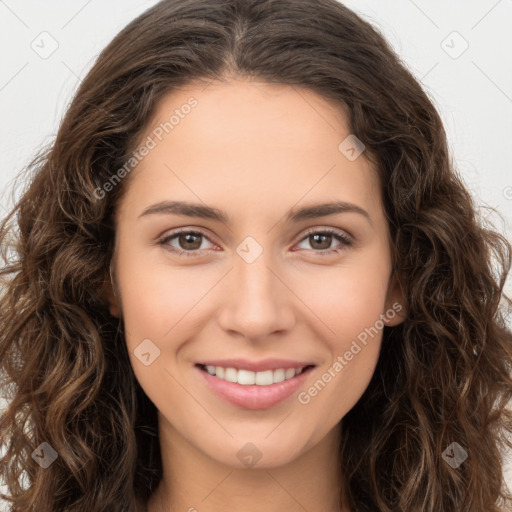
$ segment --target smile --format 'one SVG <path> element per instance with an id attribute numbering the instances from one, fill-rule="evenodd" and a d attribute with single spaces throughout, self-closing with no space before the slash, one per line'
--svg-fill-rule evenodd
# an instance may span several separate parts
<path id="1" fill-rule="evenodd" d="M 270 408 L 282 402 L 293 394 L 298 391 L 313 370 L 316 365 L 309 365 L 297 368 L 278 368 L 256 372 L 244 369 L 238 369 L 230 367 L 196 364 L 195 367 L 209 390 L 219 397 L 235 406 L 253 410 Z"/>

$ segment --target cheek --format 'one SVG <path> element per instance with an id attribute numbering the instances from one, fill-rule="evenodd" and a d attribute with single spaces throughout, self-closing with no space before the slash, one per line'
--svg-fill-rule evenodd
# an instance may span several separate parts
<path id="1" fill-rule="evenodd" d="M 329 326 L 330 331 L 324 342 L 331 355 L 315 377 L 298 397 L 299 403 L 304 405 L 308 413 L 305 418 L 306 423 L 316 417 L 323 417 L 326 425 L 334 425 L 350 411 L 364 393 L 374 373 L 379 356 L 382 337 L 382 328 L 380 316 L 383 312 L 384 293 L 382 287 L 376 286 L 376 281 L 368 276 L 357 276 L 353 273 L 343 281 L 343 293 L 333 282 L 330 289 L 324 294 L 319 293 L 315 296 L 316 306 L 322 313 L 322 321 Z"/>
<path id="2" fill-rule="evenodd" d="M 132 367 L 138 381 L 146 393 L 159 408 L 177 407 L 183 397 L 183 390 L 176 379 L 174 360 L 180 353 L 180 347 L 196 334 L 203 303 L 209 296 L 203 297 L 219 278 L 214 276 L 194 275 L 195 270 L 190 267 L 177 268 L 165 263 L 150 260 L 146 255 L 139 254 L 135 250 L 124 252 L 118 260 L 117 272 L 122 300 L 122 312 L 126 335 L 126 343 Z"/>
<path id="3" fill-rule="evenodd" d="M 313 397 L 319 412 L 330 410 L 333 421 L 340 418 L 355 404 L 369 384 L 379 357 L 383 326 L 382 317 L 385 305 L 389 268 L 387 261 L 376 252 L 376 257 L 367 261 L 358 260 L 357 264 L 341 266 L 328 273 L 316 273 L 314 284 L 308 280 L 307 287 L 300 292 L 308 298 L 307 304 L 327 328 L 325 341 L 332 358 L 326 362 L 312 388 L 306 391 L 305 401 Z"/>
<path id="4" fill-rule="evenodd" d="M 202 271 L 197 267 L 174 267 L 161 261 L 150 261 L 139 256 L 134 251 L 123 258 L 119 258 L 118 271 L 122 301 L 123 316 L 129 344 L 136 344 L 145 338 L 154 339 L 156 343 L 165 339 L 169 341 L 169 333 L 178 331 L 185 336 L 182 330 L 191 323 L 198 310 L 197 306 L 200 301 L 207 300 L 207 292 L 212 288 L 218 280 L 218 276 Z"/>
<path id="5" fill-rule="evenodd" d="M 366 328 L 373 326 L 384 311 L 389 274 L 389 269 L 384 263 L 372 261 L 367 263 L 348 264 L 327 270 L 317 271 L 306 279 L 303 273 L 293 286 L 294 290 L 327 328 L 329 338 L 342 347 Z"/>

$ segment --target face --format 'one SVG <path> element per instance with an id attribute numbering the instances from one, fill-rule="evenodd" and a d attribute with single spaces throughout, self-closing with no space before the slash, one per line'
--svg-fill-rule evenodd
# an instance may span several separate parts
<path id="1" fill-rule="evenodd" d="M 116 297 L 111 295 L 111 313 L 123 317 L 132 367 L 144 391 L 159 410 L 160 428 L 216 461 L 234 467 L 245 467 L 248 454 L 259 458 L 258 467 L 273 467 L 291 462 L 324 440 L 362 395 L 371 380 L 379 355 L 383 325 L 395 325 L 403 319 L 402 298 L 392 275 L 389 232 L 376 173 L 352 137 L 344 114 L 328 101 L 310 91 L 259 82 L 234 81 L 185 86 L 164 98 L 139 142 L 148 148 L 127 179 L 127 191 L 117 211 L 115 265 Z M 312 209 L 333 202 L 337 207 Z"/>

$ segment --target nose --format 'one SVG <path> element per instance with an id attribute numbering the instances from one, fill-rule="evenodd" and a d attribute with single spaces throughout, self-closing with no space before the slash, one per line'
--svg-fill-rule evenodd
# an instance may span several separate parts
<path id="1" fill-rule="evenodd" d="M 270 251 L 265 251 L 254 261 L 250 263 L 236 254 L 234 260 L 234 267 L 227 277 L 226 299 L 223 303 L 219 318 L 220 327 L 232 335 L 236 333 L 240 336 L 252 340 L 262 339 L 276 333 L 281 333 L 292 328 L 296 320 L 296 316 L 293 309 L 293 291 L 283 278 L 271 256 Z"/>

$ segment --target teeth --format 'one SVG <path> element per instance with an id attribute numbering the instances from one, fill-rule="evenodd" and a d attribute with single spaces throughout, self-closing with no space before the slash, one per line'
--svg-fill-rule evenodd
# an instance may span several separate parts
<path id="1" fill-rule="evenodd" d="M 276 383 L 281 382 L 285 380 L 285 375 L 286 371 L 283 369 L 277 369 L 273 371 L 273 382 Z"/>
<path id="2" fill-rule="evenodd" d="M 226 367 L 225 372 L 224 380 L 234 383 L 238 382 L 237 381 L 238 374 L 235 368 L 227 368 Z"/>
<path id="3" fill-rule="evenodd" d="M 295 368 L 268 370 L 259 372 L 255 372 L 242 369 L 238 370 L 234 368 L 223 368 L 225 367 L 207 365 L 206 370 L 209 374 L 230 382 L 245 385 L 255 385 L 253 384 L 264 386 L 273 384 L 288 380 L 301 373 L 304 368 Z"/>
<path id="4" fill-rule="evenodd" d="M 266 370 L 268 371 L 256 372 L 247 372 L 249 373 L 253 373 L 254 375 L 254 380 L 255 380 L 254 384 L 261 385 L 269 385 L 274 383 L 273 372 L 273 370 Z M 239 376 L 240 378 L 240 373 Z M 240 384 L 240 379 L 239 382 Z"/>
<path id="5" fill-rule="evenodd" d="M 238 377 L 237 381 L 239 384 L 248 385 L 254 385 L 255 381 L 256 373 L 251 371 L 243 370 L 238 370 Z"/>

